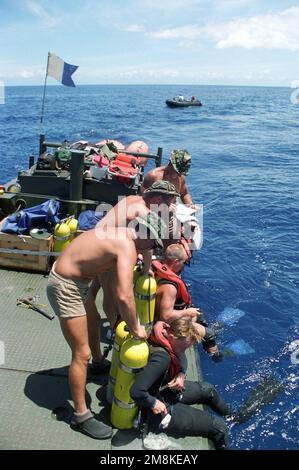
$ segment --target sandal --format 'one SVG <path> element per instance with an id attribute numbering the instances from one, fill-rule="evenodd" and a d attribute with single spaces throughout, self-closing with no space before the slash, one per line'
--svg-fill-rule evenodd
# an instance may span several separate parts
<path id="1" fill-rule="evenodd" d="M 82 433 L 94 439 L 109 439 L 112 435 L 112 428 L 97 420 L 92 416 L 87 419 L 81 423 L 71 422 L 70 427 L 74 430 Z"/>

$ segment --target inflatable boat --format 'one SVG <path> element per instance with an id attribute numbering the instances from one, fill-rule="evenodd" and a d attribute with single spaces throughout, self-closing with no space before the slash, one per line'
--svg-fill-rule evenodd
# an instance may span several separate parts
<path id="1" fill-rule="evenodd" d="M 202 105 L 201 101 L 195 98 L 196 99 L 184 100 L 180 100 L 176 98 L 171 98 L 173 99 L 167 99 L 166 101 L 166 105 L 173 108 L 176 107 L 183 107 L 198 106 L 202 106 Z"/>

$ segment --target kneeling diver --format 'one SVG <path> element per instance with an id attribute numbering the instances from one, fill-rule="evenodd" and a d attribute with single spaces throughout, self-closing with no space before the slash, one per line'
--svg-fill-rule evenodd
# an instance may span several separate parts
<path id="1" fill-rule="evenodd" d="M 164 322 L 158 321 L 155 325 L 149 340 L 150 348 L 150 356 L 148 364 L 138 373 L 130 392 L 132 399 L 141 407 L 150 410 L 149 420 L 151 428 L 159 429 L 168 434 L 178 434 L 193 436 L 203 436 L 213 440 L 216 449 L 225 449 L 228 444 L 228 431 L 225 423 L 222 419 L 208 411 L 204 411 L 188 406 L 194 404 L 206 404 L 214 411 L 222 416 L 230 414 L 229 408 L 220 397 L 213 386 L 206 382 L 197 382 L 185 381 L 185 371 L 182 367 L 182 358 L 186 349 L 201 339 L 192 319 L 184 317 L 173 321 L 170 325 Z"/>

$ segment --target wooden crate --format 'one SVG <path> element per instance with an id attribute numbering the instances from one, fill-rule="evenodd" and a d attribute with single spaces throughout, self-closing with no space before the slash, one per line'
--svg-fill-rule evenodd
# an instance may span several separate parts
<path id="1" fill-rule="evenodd" d="M 49 256 L 13 253 L 0 253 L 0 267 L 12 268 L 20 270 L 28 270 L 38 272 L 47 272 L 48 270 Z M 49 252 L 52 250 L 53 240 L 53 236 L 51 236 L 46 239 L 38 239 L 25 235 L 19 236 L 0 232 L 0 249 L 5 248 L 17 250 L 26 250 L 44 252 Z"/>

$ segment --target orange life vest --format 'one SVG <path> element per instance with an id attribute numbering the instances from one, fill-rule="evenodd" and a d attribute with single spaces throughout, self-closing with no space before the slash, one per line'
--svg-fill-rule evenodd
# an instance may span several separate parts
<path id="1" fill-rule="evenodd" d="M 175 286 L 177 290 L 176 303 L 176 308 L 184 308 L 189 306 L 192 304 L 192 300 L 186 285 L 182 279 L 176 274 L 166 265 L 155 259 L 152 263 L 154 270 L 155 274 L 161 279 L 157 281 L 158 286 L 159 285 L 167 283 L 171 284 Z M 166 280 L 168 282 L 162 282 Z"/>

